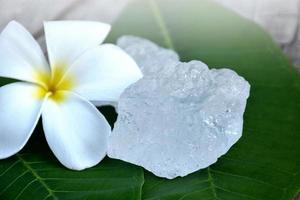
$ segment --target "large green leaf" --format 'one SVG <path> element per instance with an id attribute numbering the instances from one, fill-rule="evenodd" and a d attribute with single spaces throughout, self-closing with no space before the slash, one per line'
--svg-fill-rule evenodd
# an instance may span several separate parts
<path id="1" fill-rule="evenodd" d="M 134 199 L 140 199 L 141 193 L 141 188 L 144 180 L 142 169 L 120 161 L 108 159 L 107 158 L 97 166 L 80 172 L 69 170 L 60 165 L 49 149 L 44 137 L 40 123 L 29 143 L 24 150 L 11 158 L 4 160 L 0 162 L 0 199 L 7 200 L 13 199 L 18 200 L 28 199 L 45 200 L 70 199 L 68 200 L 81 199 L 107 199 L 112 200 L 119 199 L 123 200 Z M 112 123 L 114 111 L 109 108 L 104 108 L 100 110 L 108 116 Z"/>
<path id="2" fill-rule="evenodd" d="M 187 0 L 183 1 L 161 0 L 155 0 L 137 2 L 127 9 L 114 26 L 111 41 L 124 34 L 132 34 L 148 38 L 163 46 L 175 49 L 184 61 L 195 59 L 200 59 L 212 67 L 227 67 L 236 71 L 251 83 L 251 96 L 248 102 L 245 117 L 243 136 L 239 142 L 224 156 L 215 164 L 210 167 L 183 178 L 178 178 L 174 180 L 168 180 L 155 177 L 149 173 L 145 173 L 145 183 L 143 187 L 143 199 L 226 199 L 230 200 L 237 199 L 259 199 L 263 200 L 270 199 L 292 199 L 300 187 L 300 87 L 300 75 L 295 71 L 269 36 L 256 25 L 240 17 L 209 0 Z"/>
<path id="3" fill-rule="evenodd" d="M 178 1 L 164 0 L 150 1 L 140 1 L 130 4 L 114 25 L 108 41 L 115 42 L 118 37 L 125 34 L 130 34 L 148 38 L 163 46 L 175 49 L 184 61 L 195 59 L 203 60 L 211 67 L 228 67 L 236 71 L 251 83 L 251 95 L 247 105 L 243 136 L 231 149 L 226 155 L 219 159 L 217 163 L 206 169 L 201 170 L 186 177 L 169 180 L 156 177 L 138 167 L 116 160 L 106 159 L 95 167 L 81 172 L 70 171 L 62 167 L 51 153 L 45 141 L 40 124 L 26 148 L 11 158 L 0 161 L 0 199 L 8 200 L 13 199 L 150 199 L 182 199 L 187 199 L 258 200 L 291 200 L 300 188 L 300 122 L 300 79 L 299 75 L 288 62 L 279 49 L 267 35 L 257 26 L 208 0 L 182 0 Z M 115 120 L 114 112 L 107 107 L 100 110 L 108 116 L 111 123 Z M 11 80 L 0 79 L 1 85 Z"/>

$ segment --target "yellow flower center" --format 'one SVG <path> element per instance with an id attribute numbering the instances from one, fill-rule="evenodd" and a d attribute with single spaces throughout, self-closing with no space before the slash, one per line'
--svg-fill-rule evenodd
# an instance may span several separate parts
<path id="1" fill-rule="evenodd" d="M 46 96 L 57 102 L 61 102 L 65 100 L 66 98 L 66 94 L 62 91 L 71 90 L 74 85 L 74 79 L 68 75 L 69 76 L 65 76 L 66 66 L 65 64 L 60 63 L 52 67 L 53 70 L 52 73 L 46 72 L 38 72 L 34 75 L 35 79 L 39 84 L 39 86 L 34 95 L 39 99 L 43 99 Z"/>

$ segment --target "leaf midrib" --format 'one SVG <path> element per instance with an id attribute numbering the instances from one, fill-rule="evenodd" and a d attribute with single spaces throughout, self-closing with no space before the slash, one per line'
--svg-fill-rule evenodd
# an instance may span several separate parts
<path id="1" fill-rule="evenodd" d="M 175 51 L 175 49 L 174 44 L 172 40 L 169 32 L 160 11 L 159 7 L 156 2 L 157 1 L 151 0 L 150 1 L 150 7 L 156 22 L 161 30 L 162 34 L 164 38 L 166 47 Z M 210 184 L 211 192 L 212 190 L 213 197 L 215 200 L 219 200 L 218 199 L 216 192 L 216 187 L 213 181 L 213 179 L 210 171 L 210 167 L 207 168 L 208 176 L 208 180 L 207 180 Z M 180 200 L 182 198 L 181 196 Z"/>
<path id="2" fill-rule="evenodd" d="M 207 167 L 208 179 L 209 182 L 212 190 L 213 196 L 216 200 L 218 199 L 216 192 L 216 187 L 213 180 L 210 168 L 211 167 Z"/>
<path id="3" fill-rule="evenodd" d="M 157 4 L 154 0 L 149 0 L 151 10 L 156 21 L 158 25 L 161 30 L 162 34 L 164 38 L 166 47 L 171 49 L 175 50 L 174 44 L 170 36 L 170 34 L 165 23 L 162 15 L 158 5 Z"/>
<path id="4" fill-rule="evenodd" d="M 162 34 L 164 38 L 166 47 L 170 49 L 175 50 L 174 44 L 171 39 L 170 34 L 165 23 L 162 15 L 161 14 L 159 7 L 155 1 L 154 0 L 150 0 L 150 7 L 151 9 L 156 22 L 161 30 Z M 212 176 L 210 170 L 209 166 L 207 169 L 208 175 L 208 181 L 210 184 L 211 189 L 213 196 L 214 200 L 218 200 L 218 198 L 216 192 L 216 187 L 214 184 Z"/>

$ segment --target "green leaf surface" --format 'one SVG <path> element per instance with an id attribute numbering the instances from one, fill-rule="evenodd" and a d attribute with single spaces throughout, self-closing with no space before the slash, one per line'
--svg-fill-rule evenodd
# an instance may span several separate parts
<path id="1" fill-rule="evenodd" d="M 45 141 L 42 129 L 40 124 L 24 150 L 11 158 L 0 161 L 0 199 L 8 200 L 13 199 L 42 199 L 113 199 L 178 200 L 269 200 L 292 200 L 300 188 L 300 77 L 268 35 L 256 25 L 238 16 L 209 0 L 181 0 L 177 1 L 167 0 L 148 1 L 137 1 L 130 4 L 114 25 L 108 41 L 115 42 L 118 37 L 127 34 L 145 37 L 163 46 L 176 50 L 183 61 L 198 59 L 204 61 L 211 67 L 217 68 L 226 67 L 233 69 L 246 78 L 251 83 L 251 94 L 246 109 L 243 136 L 232 148 L 213 165 L 183 178 L 169 180 L 156 177 L 152 174 L 128 163 L 107 158 L 95 167 L 81 172 L 68 170 L 61 166 L 52 154 Z M 115 120 L 115 114 L 113 110 L 107 107 L 100 109 L 108 118 L 112 125 Z M 0 79 L 2 85 L 13 80 Z"/>
<path id="2" fill-rule="evenodd" d="M 240 17 L 217 4 L 208 0 L 187 0 L 183 1 L 161 0 L 138 1 L 130 6 L 114 25 L 110 40 L 114 41 L 120 36 L 126 34 L 136 35 L 147 38 L 165 47 L 175 49 L 179 54 L 183 62 L 198 59 L 204 61 L 211 67 L 216 68 L 228 67 L 234 70 L 247 79 L 251 85 L 251 95 L 246 108 L 243 136 L 230 150 L 227 154 L 220 158 L 216 164 L 183 178 L 178 178 L 174 180 L 168 180 L 156 177 L 149 173 L 145 173 L 145 182 L 143 188 L 143 199 L 178 200 L 202 199 L 243 200 L 292 199 L 300 188 L 300 87 L 300 79 L 299 74 L 289 63 L 280 50 L 263 30 L 253 23 Z"/>
<path id="3" fill-rule="evenodd" d="M 69 170 L 63 167 L 52 154 L 45 140 L 41 125 L 40 122 L 29 143 L 21 152 L 11 158 L 0 161 L 0 199 L 7 200 L 13 199 L 16 200 L 55 200 L 60 199 L 65 200 L 79 200 L 83 199 L 96 200 L 102 199 L 113 200 L 117 199 L 124 200 L 132 199 L 139 200 L 141 195 L 141 189 L 144 181 L 142 169 L 127 163 L 106 158 L 98 166 L 82 171 L 75 171 Z M 108 108 L 101 108 L 102 113 L 106 114 L 112 123 L 114 113 L 112 109 Z"/>

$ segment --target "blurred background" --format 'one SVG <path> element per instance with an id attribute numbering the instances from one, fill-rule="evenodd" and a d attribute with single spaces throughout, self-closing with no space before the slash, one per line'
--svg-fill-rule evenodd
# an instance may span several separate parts
<path id="1" fill-rule="evenodd" d="M 76 19 L 97 20 L 110 23 L 114 21 L 131 0 L 45 0 L 0 0 L 0 30 L 11 20 L 16 20 L 20 22 L 28 28 L 43 46 L 43 42 L 42 21 L 47 20 Z M 257 23 L 268 32 L 300 71 L 300 0 L 214 0 L 218 3 L 232 10 L 242 16 Z"/>

